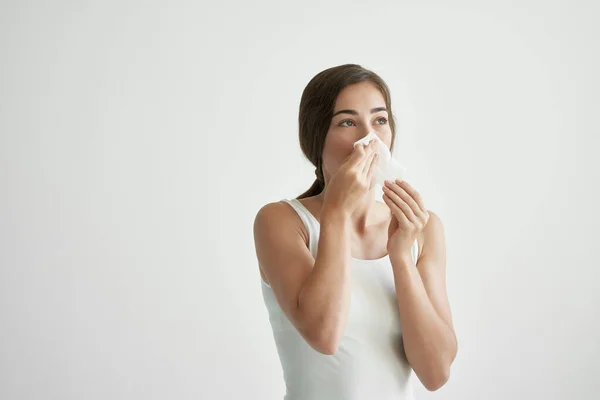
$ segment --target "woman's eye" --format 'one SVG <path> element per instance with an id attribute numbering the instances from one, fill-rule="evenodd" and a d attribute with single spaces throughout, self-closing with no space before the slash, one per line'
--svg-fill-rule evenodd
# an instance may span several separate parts
<path id="1" fill-rule="evenodd" d="M 348 125 L 346 124 L 350 124 L 354 125 L 354 122 L 351 120 L 345 120 L 341 122 L 340 121 L 339 126 L 348 127 L 352 125 Z M 387 118 L 383 117 L 381 117 L 376 120 L 379 123 L 377 124 L 383 125 L 387 123 L 388 122 Z"/>

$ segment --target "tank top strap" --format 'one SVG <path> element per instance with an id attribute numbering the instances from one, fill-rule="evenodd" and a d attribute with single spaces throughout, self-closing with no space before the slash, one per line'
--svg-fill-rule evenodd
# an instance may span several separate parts
<path id="1" fill-rule="evenodd" d="M 308 209 L 297 199 L 284 199 L 283 201 L 289 204 L 295 211 L 298 215 L 302 221 L 307 231 L 309 238 L 309 249 L 312 255 L 316 258 L 317 249 L 318 245 L 320 229 L 320 224 Z"/>
<path id="2" fill-rule="evenodd" d="M 298 215 L 302 221 L 309 237 L 309 249 L 312 255 L 316 258 L 317 251 L 320 231 L 320 225 L 318 220 L 314 216 L 299 200 L 294 198 L 295 199 L 284 199 L 282 200 L 290 205 Z M 418 241 L 414 240 L 411 251 L 415 264 L 418 260 L 419 252 Z"/>

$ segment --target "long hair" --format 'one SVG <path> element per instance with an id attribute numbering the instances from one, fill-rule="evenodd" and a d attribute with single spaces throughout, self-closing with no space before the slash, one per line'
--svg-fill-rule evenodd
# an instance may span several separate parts
<path id="1" fill-rule="evenodd" d="M 299 109 L 299 136 L 300 146 L 305 156 L 315 167 L 316 179 L 310 188 L 299 196 L 299 199 L 318 195 L 323 191 L 325 184 L 322 166 L 322 156 L 326 137 L 332 118 L 337 97 L 342 90 L 347 86 L 367 81 L 371 82 L 377 86 L 384 98 L 389 117 L 388 121 L 392 134 L 391 148 L 395 141 L 395 122 L 392 114 L 390 90 L 384 80 L 375 73 L 356 64 L 345 64 L 324 70 L 313 77 L 303 91 Z"/>

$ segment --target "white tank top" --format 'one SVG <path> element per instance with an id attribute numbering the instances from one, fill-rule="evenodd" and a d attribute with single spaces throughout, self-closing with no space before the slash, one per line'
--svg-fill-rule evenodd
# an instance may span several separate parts
<path id="1" fill-rule="evenodd" d="M 401 340 L 401 328 L 391 262 L 386 254 L 383 258 L 372 260 L 351 259 L 351 294 L 349 314 L 345 331 L 336 353 L 332 355 L 325 355 L 313 349 L 297 331 L 281 309 L 270 286 L 262 278 L 262 291 L 282 368 L 286 389 L 284 400 L 365 400 L 369 399 L 384 400 L 413 400 L 412 370 L 406 358 Z M 298 199 L 285 201 L 293 207 L 303 221 L 309 236 L 309 250 L 316 259 L 320 228 L 319 223 Z M 415 262 L 418 254 L 418 246 L 415 240 L 412 251 Z"/>

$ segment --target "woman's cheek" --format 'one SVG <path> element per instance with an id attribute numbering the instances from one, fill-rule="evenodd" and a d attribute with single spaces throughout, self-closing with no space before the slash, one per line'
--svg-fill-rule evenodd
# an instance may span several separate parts
<path id="1" fill-rule="evenodd" d="M 389 147 L 390 147 L 391 143 L 392 135 L 390 130 L 388 129 L 384 130 L 386 131 L 382 131 L 378 132 L 379 139 Z"/>
<path id="2" fill-rule="evenodd" d="M 329 139 L 326 144 L 328 152 L 335 157 L 333 158 L 339 161 L 343 160 L 352 152 L 353 148 L 353 142 L 345 135 L 332 135 L 327 138 Z"/>

